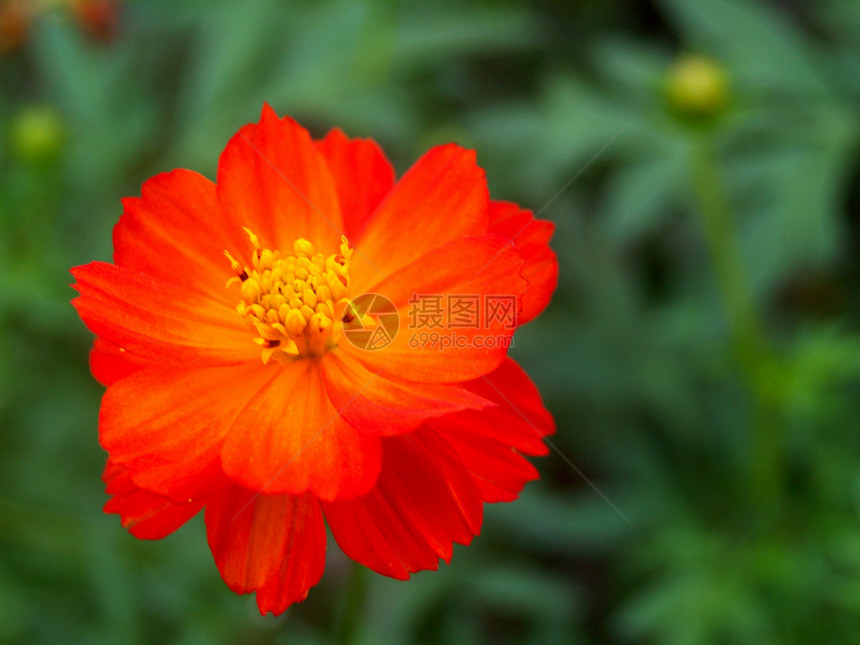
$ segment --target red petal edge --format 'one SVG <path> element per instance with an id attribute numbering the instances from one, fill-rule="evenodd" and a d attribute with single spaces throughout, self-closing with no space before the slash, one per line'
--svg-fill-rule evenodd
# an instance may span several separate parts
<path id="1" fill-rule="evenodd" d="M 487 502 L 511 501 L 516 498 L 525 483 L 538 477 L 538 472 L 523 455 L 545 455 L 548 451 L 543 438 L 555 431 L 554 419 L 543 405 L 538 391 L 527 375 L 512 359 L 508 358 L 496 371 L 465 385 L 472 391 L 497 404 L 479 412 L 465 411 L 429 421 L 428 425 L 440 433 L 453 447 L 480 489 L 483 500 Z"/>
<path id="2" fill-rule="evenodd" d="M 323 508 L 333 535 L 346 555 L 379 573 L 399 579 L 407 579 L 412 572 L 437 568 L 439 557 L 450 562 L 454 542 L 467 545 L 480 530 L 482 519 L 482 504 L 477 488 L 451 447 L 435 432 L 425 429 L 408 434 L 383 439 L 383 468 L 376 487 L 368 494 L 358 499 L 324 503 Z"/>
<path id="3" fill-rule="evenodd" d="M 203 508 L 203 501 L 186 504 L 176 504 L 165 498 L 146 491 L 136 486 L 132 481 L 127 469 L 109 460 L 103 474 L 107 493 L 112 497 L 104 506 L 104 512 L 120 515 L 122 525 L 136 537 L 142 539 L 160 539 L 178 529 Z"/>
<path id="4" fill-rule="evenodd" d="M 322 514 L 318 503 L 312 495 L 263 495 L 232 485 L 207 504 L 205 516 L 208 540 L 217 566 L 224 580 L 231 589 L 238 593 L 257 592 L 257 603 L 261 614 L 280 614 L 292 604 L 305 599 L 310 588 L 322 577 L 325 561 L 326 535 Z"/>

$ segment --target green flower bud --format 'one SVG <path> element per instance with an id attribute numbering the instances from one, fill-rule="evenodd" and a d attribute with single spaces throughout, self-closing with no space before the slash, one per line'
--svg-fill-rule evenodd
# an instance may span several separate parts
<path id="1" fill-rule="evenodd" d="M 727 108 L 729 101 L 729 80 L 724 67 L 714 60 L 700 55 L 687 54 L 680 57 L 670 66 L 665 75 L 663 89 L 665 98 L 670 109 L 682 118 L 700 121 L 710 120 L 719 117 Z"/>

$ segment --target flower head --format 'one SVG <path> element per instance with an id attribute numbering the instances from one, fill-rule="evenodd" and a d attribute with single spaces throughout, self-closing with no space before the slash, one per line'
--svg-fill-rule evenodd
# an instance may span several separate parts
<path id="1" fill-rule="evenodd" d="M 281 119 L 266 105 L 259 123 L 244 126 L 229 142 L 220 159 L 216 183 L 185 169 L 158 175 L 144 184 L 141 198 L 128 199 L 114 234 L 114 264 L 97 262 L 72 269 L 80 296 L 72 302 L 96 337 L 91 357 L 92 372 L 107 388 L 100 411 L 100 441 L 109 454 L 104 476 L 111 499 L 104 508 L 140 539 L 167 536 L 204 508 L 209 544 L 224 581 L 238 593 L 256 591 L 260 611 L 278 613 L 303 598 L 322 575 L 326 540 L 323 517 L 346 555 L 380 573 L 402 579 L 451 557 L 453 543 L 468 544 L 481 527 L 483 502 L 511 501 L 537 472 L 523 456 L 546 454 L 543 437 L 553 431 L 553 422 L 530 379 L 506 354 L 513 331 L 545 308 L 556 283 L 557 263 L 547 244 L 553 227 L 513 204 L 491 201 L 473 152 L 451 145 L 431 149 L 398 181 L 378 145 L 334 131 L 318 142 L 290 118 Z"/>

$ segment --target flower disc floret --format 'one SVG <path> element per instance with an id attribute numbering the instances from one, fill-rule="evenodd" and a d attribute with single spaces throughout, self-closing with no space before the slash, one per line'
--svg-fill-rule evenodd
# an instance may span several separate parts
<path id="1" fill-rule="evenodd" d="M 320 355 L 335 346 L 340 331 L 334 323 L 337 311 L 343 307 L 350 283 L 349 266 L 352 250 L 346 239 L 342 238 L 339 253 L 326 256 L 318 252 L 310 241 L 299 237 L 293 244 L 294 254 L 284 257 L 279 250 L 263 249 L 253 231 L 245 228 L 254 247 L 251 267 L 244 267 L 227 252 L 225 253 L 237 275 L 229 280 L 227 285 L 240 284 L 240 300 L 236 308 L 238 313 L 245 318 L 249 328 L 258 335 L 254 341 L 262 347 L 262 359 L 265 364 L 274 356 L 289 359 L 301 356 Z"/>

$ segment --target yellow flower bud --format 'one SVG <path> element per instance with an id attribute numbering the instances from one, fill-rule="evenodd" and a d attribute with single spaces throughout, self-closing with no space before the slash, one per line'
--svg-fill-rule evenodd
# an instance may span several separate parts
<path id="1" fill-rule="evenodd" d="M 724 67 L 714 60 L 700 55 L 688 54 L 680 57 L 669 67 L 664 78 L 664 95 L 670 109 L 683 118 L 695 120 L 708 120 L 720 116 L 729 104 L 729 80 Z"/>

